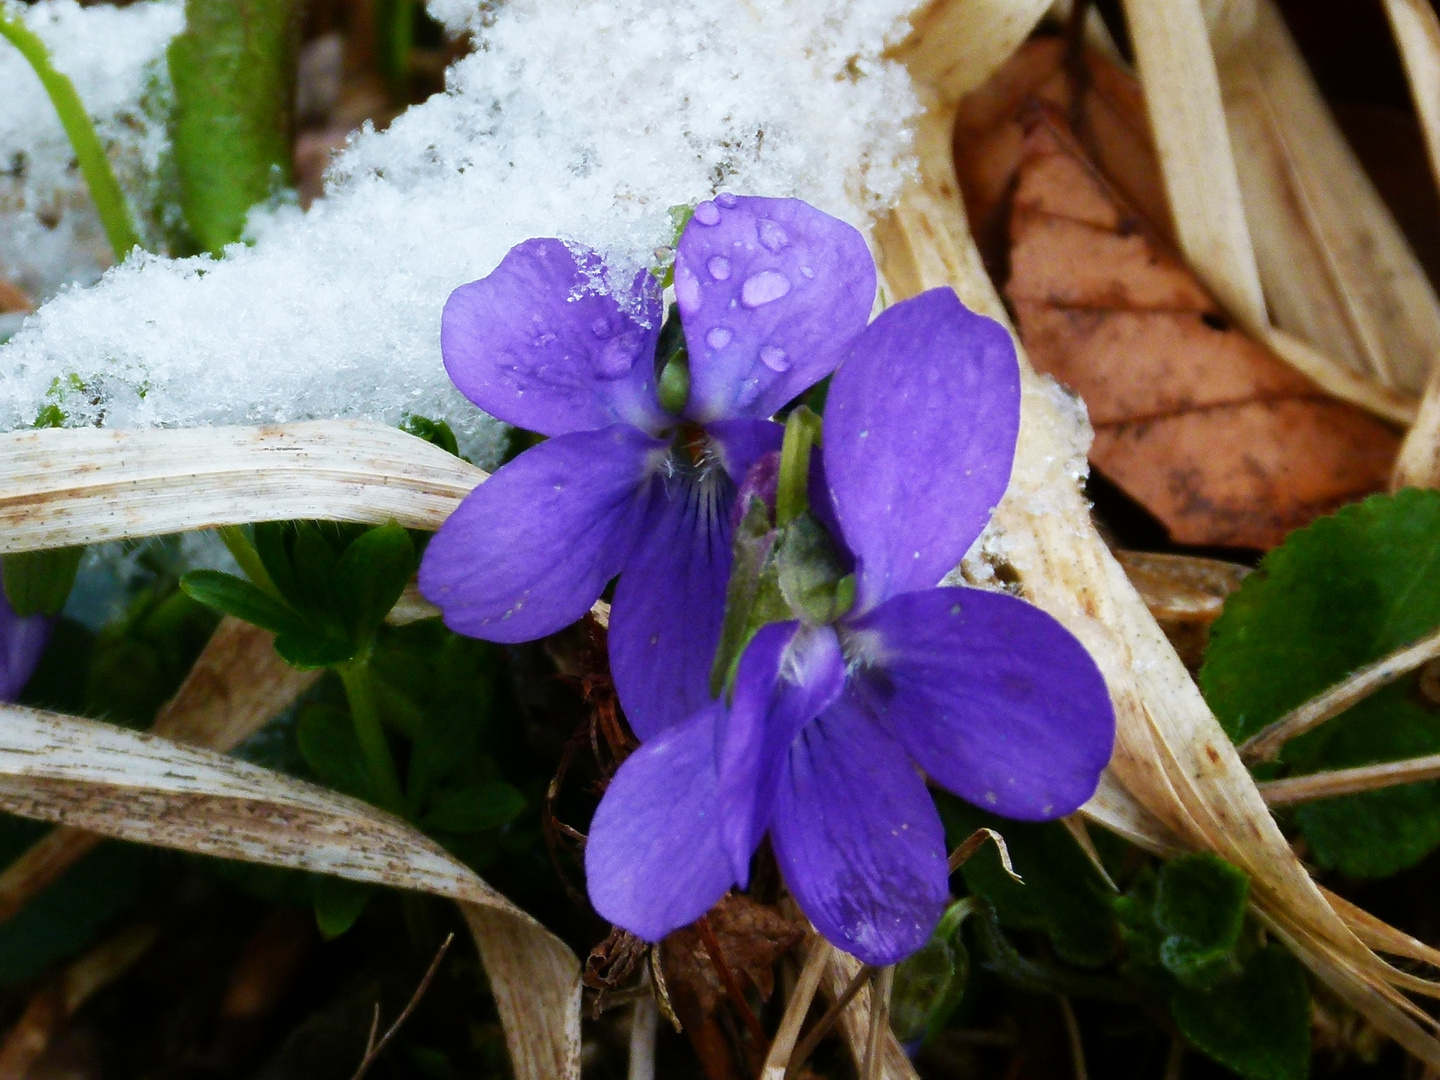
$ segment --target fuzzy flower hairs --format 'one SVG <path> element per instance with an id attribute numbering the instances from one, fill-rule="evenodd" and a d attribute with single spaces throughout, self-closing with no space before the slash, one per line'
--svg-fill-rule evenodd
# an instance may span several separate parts
<path id="1" fill-rule="evenodd" d="M 447 306 L 443 342 L 448 371 L 472 401 L 503 419 L 555 436 L 519 457 L 478 488 L 434 538 L 421 569 L 421 587 L 455 630 L 505 642 L 544 635 L 579 617 L 618 572 L 610 638 L 617 693 L 642 744 L 615 775 L 592 822 L 585 860 L 591 899 L 602 916 L 652 942 L 699 917 L 733 885 L 746 886 L 751 858 L 767 833 L 791 894 L 821 934 L 869 964 L 891 964 L 925 944 L 949 897 L 943 831 L 923 778 L 1004 816 L 1040 821 L 1071 813 L 1091 796 L 1110 754 L 1115 720 L 1103 679 L 1079 643 L 1049 615 L 1009 594 L 936 585 L 983 530 L 1008 481 L 1019 424 L 1019 370 L 1009 334 L 938 289 L 893 306 L 866 327 L 876 276 L 862 238 L 851 228 L 799 201 L 723 196 L 698 206 L 676 249 L 675 291 L 684 344 L 667 347 L 654 278 L 643 274 L 621 298 L 589 291 L 597 257 L 547 240 L 518 245 L 491 277 L 458 290 Z M 807 410 L 793 410 L 784 429 L 766 418 L 833 370 L 823 424 Z"/>

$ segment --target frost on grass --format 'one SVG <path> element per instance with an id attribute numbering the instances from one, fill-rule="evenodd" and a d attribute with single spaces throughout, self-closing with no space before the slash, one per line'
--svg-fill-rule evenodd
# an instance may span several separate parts
<path id="1" fill-rule="evenodd" d="M 917 104 L 903 70 L 879 57 L 914 0 L 578 0 L 520 0 L 503 6 L 436 0 L 433 11 L 454 30 L 472 30 L 478 48 L 451 68 L 448 91 L 412 109 L 384 132 L 360 134 L 332 168 L 327 196 L 305 214 L 291 206 L 252 214 L 253 248 L 232 247 L 220 260 L 134 257 L 94 287 L 53 299 L 0 354 L 0 426 L 29 425 L 47 404 L 59 405 L 67 423 L 125 426 L 263 422 L 322 416 L 364 416 L 395 423 L 408 412 L 447 419 L 482 461 L 496 452 L 500 425 L 481 421 L 446 380 L 437 344 L 441 308 L 452 288 L 490 272 L 512 244 L 532 236 L 556 236 L 606 249 L 615 268 L 646 264 L 670 238 L 668 207 L 724 191 L 801 197 L 856 224 L 892 201 L 909 168 L 909 123 Z"/>
<path id="2" fill-rule="evenodd" d="M 92 284 L 113 259 L 60 120 L 32 69 L 14 47 L 0 39 L 0 277 L 21 287 L 38 302 L 71 283 Z M 164 107 L 168 91 L 164 60 L 165 45 L 184 26 L 180 0 L 150 0 L 123 8 L 104 6 L 83 8 L 73 0 L 44 0 L 21 10 L 25 22 L 49 47 L 55 67 L 71 79 L 95 124 L 120 181 L 147 232 L 156 232 L 156 222 L 145 220 L 153 203 L 166 145 Z"/>

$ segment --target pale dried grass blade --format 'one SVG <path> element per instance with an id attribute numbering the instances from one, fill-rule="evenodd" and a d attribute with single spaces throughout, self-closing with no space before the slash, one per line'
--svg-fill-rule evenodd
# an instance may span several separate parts
<path id="1" fill-rule="evenodd" d="M 1344 916 L 1361 940 L 1376 951 L 1420 961 L 1440 970 L 1440 950 L 1396 929 L 1344 898 L 1321 886 L 1321 890 L 1333 907 Z"/>
<path id="2" fill-rule="evenodd" d="M 1440 779 L 1440 753 L 1405 760 L 1326 771 L 1262 782 L 1258 786 L 1267 804 L 1272 807 L 1290 806 L 1345 795 L 1350 795 L 1418 782 Z"/>
<path id="3" fill-rule="evenodd" d="M 1399 49 L 1415 108 L 1420 121 L 1433 178 L 1440 184 L 1440 18 L 1431 4 L 1422 0 L 1383 0 L 1383 4 Z"/>
<path id="4" fill-rule="evenodd" d="M 922 65 L 935 74 L 931 85 L 947 97 L 955 100 L 984 83 L 1021 45 L 1049 10 L 1052 0 L 933 0 L 911 15 L 912 33 L 892 53 L 893 58 Z"/>
<path id="5" fill-rule="evenodd" d="M 1248 230 L 1207 27 L 1199 0 L 1125 0 L 1124 6 L 1150 122 L 1181 247 L 1193 269 L 1229 312 L 1248 327 L 1264 327 L 1269 321 L 1258 270 Z"/>
<path id="6" fill-rule="evenodd" d="M 1285 743 L 1337 716 L 1382 687 L 1440 656 L 1440 629 L 1352 673 L 1341 681 L 1280 718 L 1239 746 L 1240 756 L 1249 764 L 1274 761 Z M 1266 797 L 1272 806 L 1279 804 Z"/>
<path id="7" fill-rule="evenodd" d="M 311 518 L 381 524 L 392 519 L 407 527 L 435 529 L 487 474 L 421 439 L 377 423 L 358 421 L 314 421 L 287 425 L 144 430 L 52 429 L 18 431 L 0 435 L 0 553 L 149 536 L 248 522 Z"/>
<path id="8" fill-rule="evenodd" d="M 865 1068 L 866 1049 L 870 1044 L 872 1029 L 872 1009 L 875 980 L 868 981 L 838 1016 L 836 1024 L 857 1070 Z M 884 1023 L 883 1028 L 875 1031 L 874 1080 L 918 1080 L 918 1074 L 888 1025 Z M 837 999 L 861 970 L 862 964 L 853 957 L 839 950 L 832 950 L 826 972 L 824 985 L 829 996 Z"/>
<path id="9" fill-rule="evenodd" d="M 1273 0 L 1256 0 L 1252 33 L 1221 52 L 1219 72 L 1249 224 L 1275 324 L 1323 350 L 1322 362 L 1342 361 L 1351 370 L 1413 397 L 1421 392 L 1440 350 L 1440 302 L 1398 226 L 1338 128 Z"/>
<path id="10" fill-rule="evenodd" d="M 0 708 L 0 810 L 129 840 L 198 853 L 336 875 L 353 880 L 427 892 L 457 901 L 476 940 L 494 994 L 517 1078 L 528 1080 L 579 1077 L 579 962 L 565 945 L 423 835 L 362 802 L 220 755 L 112 726 L 16 706 Z"/>
<path id="11" fill-rule="evenodd" d="M 1332 396 L 1359 406 L 1386 420 L 1403 427 L 1415 423 L 1419 415 L 1420 403 L 1412 394 L 1387 387 L 1376 379 L 1356 374 L 1305 341 L 1281 329 L 1267 326 L 1253 331 L 1275 355 L 1314 382 L 1324 391 Z"/>
<path id="12" fill-rule="evenodd" d="M 770 1046 L 759 1080 L 784 1080 L 804 1021 L 817 992 L 822 978 L 829 964 L 833 946 L 819 935 L 812 935 L 805 962 Z"/>
<path id="13" fill-rule="evenodd" d="M 301 672 L 289 666 L 274 652 L 272 633 L 228 616 L 222 619 L 174 697 L 161 708 L 152 731 L 171 739 L 224 753 L 232 750 L 290 704 L 318 680 L 319 671 Z M 58 825 L 0 871 L 0 923 L 9 919 L 95 847 L 100 837 L 79 829 Z"/>
<path id="14" fill-rule="evenodd" d="M 1115 754 L 1086 815 L 1157 851 L 1212 850 L 1248 873 L 1255 907 L 1296 944 L 1302 959 L 1381 1029 L 1428 1062 L 1440 1063 L 1440 1046 L 1430 1021 L 1395 987 L 1406 978 L 1364 946 L 1325 899 L 1285 841 L 1238 755 L 1140 598 L 1095 530 L 1077 481 L 1085 474 L 1089 426 L 1066 396 L 1022 362 L 1022 424 L 1011 487 L 996 514 L 1005 556 L 1028 597 L 1073 631 L 1100 665 L 1117 708 Z M 937 109 L 922 117 L 916 129 L 922 175 L 903 192 L 898 208 L 875 227 L 874 237 L 889 296 L 900 299 L 932 287 L 951 285 L 967 305 L 1006 323 L 1006 313 L 982 265 L 959 204 L 950 150 L 951 112 Z M 911 68 L 919 82 L 927 78 L 924 68 Z"/>

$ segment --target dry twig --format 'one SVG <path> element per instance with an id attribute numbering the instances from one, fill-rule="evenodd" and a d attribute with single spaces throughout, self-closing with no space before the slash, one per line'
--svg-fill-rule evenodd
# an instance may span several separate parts
<path id="1" fill-rule="evenodd" d="M 379 1017 L 379 1004 L 375 1008 L 374 1018 L 368 1039 L 366 1052 L 351 1080 L 361 1080 L 378 1057 L 418 1005 L 436 974 L 454 939 L 452 932 L 444 940 L 413 994 L 402 1011 L 377 1042 L 375 1038 Z"/>

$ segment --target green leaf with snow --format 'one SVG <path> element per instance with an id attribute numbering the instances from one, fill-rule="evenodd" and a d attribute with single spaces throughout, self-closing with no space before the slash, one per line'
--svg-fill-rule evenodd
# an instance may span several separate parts
<path id="1" fill-rule="evenodd" d="M 1296 532 L 1267 557 L 1230 599 L 1214 627 L 1199 681 L 1207 699 L 1233 740 L 1242 741 L 1359 668 L 1427 634 L 1440 624 L 1440 491 L 1406 490 L 1370 498 Z M 1440 843 L 1440 783 L 1428 782 L 1327 800 L 1300 807 L 1294 815 L 1319 864 L 1359 877 L 1383 877 L 1415 864 Z M 1338 717 L 1285 745 L 1279 763 L 1291 775 L 1440 753 L 1440 708 L 1420 691 L 1416 674 L 1384 687 Z"/>

